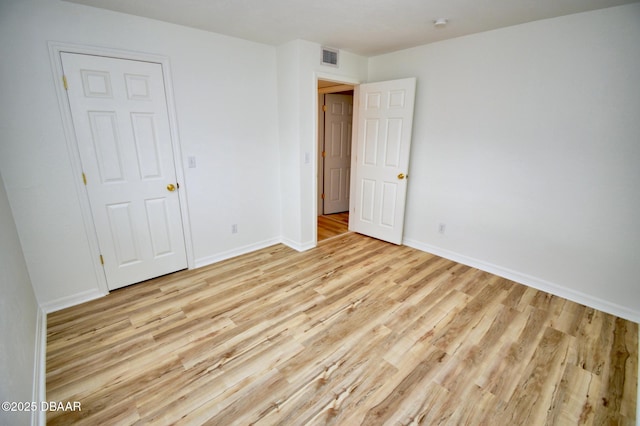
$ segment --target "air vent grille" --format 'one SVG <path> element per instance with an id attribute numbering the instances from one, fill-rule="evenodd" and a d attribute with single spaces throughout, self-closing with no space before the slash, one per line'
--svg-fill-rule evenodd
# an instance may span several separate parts
<path id="1" fill-rule="evenodd" d="M 339 66 L 338 65 L 338 56 L 339 50 L 334 48 L 322 47 L 322 59 L 321 61 L 322 65 L 327 65 L 335 67 Z"/>

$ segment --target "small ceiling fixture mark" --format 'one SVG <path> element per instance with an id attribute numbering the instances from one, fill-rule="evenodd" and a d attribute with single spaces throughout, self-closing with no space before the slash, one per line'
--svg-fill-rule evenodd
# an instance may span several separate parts
<path id="1" fill-rule="evenodd" d="M 434 27 L 438 29 L 444 28 L 447 24 L 448 23 L 448 19 L 444 18 L 437 18 L 437 19 L 433 21 Z"/>

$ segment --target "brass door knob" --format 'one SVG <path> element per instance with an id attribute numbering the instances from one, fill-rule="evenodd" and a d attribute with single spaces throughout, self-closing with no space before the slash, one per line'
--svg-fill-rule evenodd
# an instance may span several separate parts
<path id="1" fill-rule="evenodd" d="M 397 178 L 401 180 L 405 178 L 406 177 L 405 174 L 401 173 L 400 172 L 397 176 Z"/>
<path id="2" fill-rule="evenodd" d="M 166 188 L 167 188 L 167 190 L 171 192 L 175 191 L 176 187 L 175 188 L 174 184 L 168 184 Z"/>

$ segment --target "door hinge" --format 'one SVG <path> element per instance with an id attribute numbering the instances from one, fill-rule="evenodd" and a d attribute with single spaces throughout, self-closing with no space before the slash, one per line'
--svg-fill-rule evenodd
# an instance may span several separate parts
<path id="1" fill-rule="evenodd" d="M 321 197 L 324 201 L 325 198 L 325 196 L 324 192 L 321 196 Z"/>
<path id="2" fill-rule="evenodd" d="M 82 175 L 82 179 L 85 186 L 87 185 L 87 179 L 85 174 L 83 171 Z"/>
<path id="3" fill-rule="evenodd" d="M 100 254 L 100 262 L 103 266 L 104 264 L 104 260 L 103 255 Z"/>
<path id="4" fill-rule="evenodd" d="M 322 107 L 322 111 L 325 112 L 327 111 L 327 105 L 323 105 Z"/>
<path id="5" fill-rule="evenodd" d="M 325 158 L 326 156 L 326 151 L 322 151 L 322 157 Z"/>
<path id="6" fill-rule="evenodd" d="M 66 75 L 63 75 L 62 79 L 63 81 L 63 85 L 65 90 L 68 90 L 68 84 L 67 80 Z"/>

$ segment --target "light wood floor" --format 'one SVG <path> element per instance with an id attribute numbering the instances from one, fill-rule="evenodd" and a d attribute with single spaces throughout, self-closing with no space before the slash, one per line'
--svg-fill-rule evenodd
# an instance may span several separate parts
<path id="1" fill-rule="evenodd" d="M 344 212 L 328 215 L 324 215 L 318 216 L 317 225 L 317 238 L 318 242 L 349 232 L 348 230 L 349 212 Z"/>
<path id="2" fill-rule="evenodd" d="M 299 254 L 282 244 L 192 271 L 181 272 L 116 291 L 103 298 L 48 315 L 47 401 L 81 401 L 82 412 L 48 412 L 49 424 L 111 424 L 318 425 L 439 424 L 518 425 L 635 424 L 638 347 L 638 325 L 426 253 L 351 233 L 325 241 L 314 249 Z"/>

